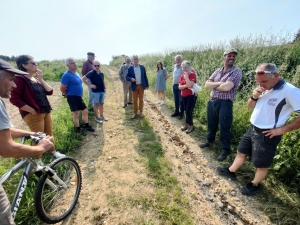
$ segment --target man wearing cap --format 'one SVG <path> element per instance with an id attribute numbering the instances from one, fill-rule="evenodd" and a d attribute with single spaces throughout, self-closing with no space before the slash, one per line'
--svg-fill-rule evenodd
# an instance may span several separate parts
<path id="1" fill-rule="evenodd" d="M 221 175 L 229 178 L 233 180 L 237 179 L 235 172 L 243 165 L 246 160 L 247 156 L 251 156 L 251 160 L 253 165 L 256 169 L 255 175 L 253 180 L 241 189 L 242 194 L 249 196 L 253 195 L 261 191 L 261 188 L 259 184 L 266 176 L 268 172 L 268 168 L 271 164 L 276 153 L 276 149 L 281 139 L 282 134 L 295 130 L 300 128 L 300 117 L 287 124 L 286 123 L 293 111 L 299 113 L 300 111 L 300 90 L 286 81 L 281 77 L 275 64 L 267 63 L 263 63 L 256 68 L 255 75 L 255 79 L 258 85 L 253 91 L 252 95 L 248 100 L 248 108 L 254 109 L 250 119 L 251 124 L 246 134 L 241 139 L 238 148 L 236 157 L 232 165 L 228 168 L 217 168 L 217 172 Z"/>
<path id="2" fill-rule="evenodd" d="M 19 144 L 14 142 L 12 138 L 19 138 L 28 135 L 34 135 L 34 132 L 25 131 L 14 128 L 10 121 L 7 113 L 5 104 L 2 98 L 10 98 L 10 94 L 12 89 L 16 88 L 16 84 L 14 82 L 15 74 L 24 75 L 28 74 L 28 73 L 15 69 L 12 65 L 5 61 L 0 58 L 0 144 L 0 155 L 5 158 L 12 157 L 17 158 L 33 156 L 40 155 L 54 147 L 52 142 L 53 138 L 51 136 L 47 136 L 41 140 L 37 146 L 31 146 Z M 15 224 L 12 217 L 9 202 L 5 192 L 1 184 L 0 185 L 0 225 L 10 225 Z"/>
<path id="3" fill-rule="evenodd" d="M 224 65 L 222 68 L 217 69 L 205 83 L 205 88 L 211 90 L 210 99 L 207 105 L 207 127 L 206 142 L 200 144 L 200 147 L 203 148 L 211 146 L 215 139 L 215 137 L 219 124 L 220 126 L 220 140 L 222 147 L 221 153 L 218 157 L 218 161 L 224 161 L 231 152 L 230 148 L 231 144 L 230 140 L 231 138 L 231 133 L 230 131 L 232 124 L 233 117 L 232 112 L 233 101 L 236 96 L 237 89 L 242 77 L 242 70 L 234 66 L 235 59 L 238 53 L 234 48 L 229 50 L 225 51 L 222 58 Z"/>
<path id="4" fill-rule="evenodd" d="M 94 69 L 93 62 L 95 58 L 95 54 L 92 52 L 88 52 L 87 55 L 88 58 L 83 64 L 81 72 L 82 76 L 86 75 L 86 74 Z M 93 109 L 93 105 L 92 90 L 89 86 L 88 89 L 88 107 L 91 109 Z M 86 81 L 90 84 L 91 84 L 89 79 Z"/>
<path id="5" fill-rule="evenodd" d="M 125 64 L 122 65 L 119 71 L 119 76 L 121 81 L 123 85 L 124 103 L 123 107 L 124 109 L 127 105 L 128 104 L 132 104 L 132 93 L 130 88 L 131 82 L 126 80 L 126 77 L 128 73 L 128 69 L 131 65 L 132 67 L 131 61 L 129 57 L 126 57 L 126 59 Z M 129 99 L 128 97 L 129 94 Z"/>

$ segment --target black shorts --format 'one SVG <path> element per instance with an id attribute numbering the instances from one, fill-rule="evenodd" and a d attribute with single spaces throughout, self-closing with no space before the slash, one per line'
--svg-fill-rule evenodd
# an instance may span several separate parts
<path id="1" fill-rule="evenodd" d="M 281 139 L 282 135 L 271 138 L 267 137 L 261 132 L 264 131 L 256 128 L 252 125 L 251 124 L 248 130 L 244 136 L 242 137 L 238 147 L 238 152 L 245 154 L 248 156 L 252 157 L 252 163 L 254 167 L 259 168 L 269 168 L 272 162 L 274 157 L 276 154 L 277 145 L 278 145 Z"/>
<path id="2" fill-rule="evenodd" d="M 75 96 L 67 96 L 67 101 L 70 107 L 70 109 L 72 112 L 76 111 L 80 111 L 85 109 L 87 108 L 82 98 L 83 97 Z"/>

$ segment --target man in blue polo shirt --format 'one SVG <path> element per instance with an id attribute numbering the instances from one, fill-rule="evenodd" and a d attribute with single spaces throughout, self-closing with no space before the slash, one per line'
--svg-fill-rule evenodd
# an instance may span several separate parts
<path id="1" fill-rule="evenodd" d="M 255 75 L 255 79 L 259 86 L 253 90 L 253 94 L 248 101 L 248 107 L 253 110 L 250 120 L 251 124 L 246 134 L 242 137 L 238 148 L 236 157 L 232 165 L 228 168 L 217 168 L 217 172 L 221 175 L 229 178 L 233 180 L 237 179 L 235 172 L 243 165 L 246 160 L 247 156 L 251 156 L 253 166 L 256 167 L 256 171 L 254 179 L 241 189 L 241 193 L 248 196 L 254 195 L 262 190 L 259 184 L 266 176 L 268 172 L 268 168 L 271 164 L 276 153 L 276 149 L 281 139 L 282 134 L 300 128 L 300 116 L 292 122 L 285 125 L 285 123 L 293 111 L 300 112 L 300 90 L 286 81 L 281 77 L 275 64 L 267 63 L 263 63 L 256 68 Z"/>
<path id="2" fill-rule="evenodd" d="M 68 68 L 68 72 L 67 70 L 63 75 L 61 79 L 61 84 L 60 89 L 62 93 L 63 96 L 66 97 L 71 110 L 73 113 L 73 121 L 77 132 L 78 132 L 84 136 L 87 134 L 83 131 L 85 130 L 80 129 L 79 118 L 80 110 L 82 113 L 82 119 L 85 124 L 84 123 L 84 128 L 90 132 L 94 132 L 96 130 L 89 125 L 88 118 L 88 111 L 86 106 L 82 98 L 83 92 L 82 82 L 81 78 L 77 72 L 76 73 L 77 68 L 77 64 L 73 58 L 70 58 L 66 59 L 66 64 Z"/>
<path id="3" fill-rule="evenodd" d="M 104 75 L 100 70 L 100 62 L 96 60 L 93 61 L 94 70 L 90 71 L 86 75 L 82 77 L 82 81 L 92 90 L 92 96 L 94 105 L 93 110 L 94 108 L 95 118 L 96 122 L 101 123 L 104 119 L 104 121 L 108 121 L 108 120 L 103 114 L 103 108 L 105 96 L 106 87 L 105 86 L 104 79 Z M 87 79 L 89 79 L 91 84 L 88 83 Z"/>

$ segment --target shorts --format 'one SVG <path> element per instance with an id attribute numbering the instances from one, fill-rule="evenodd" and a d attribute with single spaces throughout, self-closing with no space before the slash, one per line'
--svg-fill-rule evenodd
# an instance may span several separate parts
<path id="1" fill-rule="evenodd" d="M 105 94 L 105 92 L 92 92 L 92 96 L 94 104 L 104 104 Z"/>
<path id="2" fill-rule="evenodd" d="M 15 225 L 14 221 L 11 214 L 11 208 L 8 199 L 4 190 L 1 184 L 0 185 L 0 219 L 0 224 L 3 225 Z"/>
<path id="3" fill-rule="evenodd" d="M 83 97 L 75 96 L 67 96 L 67 101 L 69 105 L 70 109 L 72 112 L 77 111 L 79 111 L 83 110 L 87 108 L 82 98 Z"/>
<path id="4" fill-rule="evenodd" d="M 278 145 L 281 140 L 282 135 L 273 137 L 274 138 L 270 138 L 262 133 L 263 130 L 255 128 L 252 124 L 249 128 L 248 130 L 244 136 L 242 137 L 238 147 L 238 152 L 245 154 L 248 156 L 253 157 L 251 161 L 253 166 L 257 168 L 269 168 L 272 163 L 273 159 L 276 154 L 276 150 Z"/>

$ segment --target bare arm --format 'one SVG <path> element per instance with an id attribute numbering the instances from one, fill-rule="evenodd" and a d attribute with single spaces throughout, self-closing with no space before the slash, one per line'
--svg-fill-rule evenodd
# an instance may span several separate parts
<path id="1" fill-rule="evenodd" d="M 258 87 L 254 89 L 252 95 L 252 96 L 254 99 L 258 99 L 262 94 L 264 91 L 265 90 L 261 87 Z M 250 98 L 248 100 L 248 107 L 249 109 L 253 109 L 255 106 L 257 101 L 254 100 Z"/>
<path id="2" fill-rule="evenodd" d="M 0 155 L 5 158 L 12 157 L 16 158 L 32 156 L 39 155 L 47 151 L 53 147 L 53 143 L 51 141 L 53 138 L 49 136 L 43 138 L 37 146 L 22 145 L 13 141 L 10 129 L 3 129 L 5 130 L 0 130 L 0 144 L 1 142 L 0 151 Z M 14 133 L 15 136 L 18 133 Z"/>
<path id="3" fill-rule="evenodd" d="M 53 90 L 53 88 L 47 83 L 43 80 L 43 76 L 42 71 L 38 69 L 37 73 L 36 71 L 37 78 L 41 83 L 41 84 L 44 88 L 46 91 L 47 92 L 49 92 Z"/>
<path id="4" fill-rule="evenodd" d="M 82 78 L 83 83 L 87 85 L 89 88 L 89 85 L 87 81 L 88 78 L 84 75 Z"/>
<path id="5" fill-rule="evenodd" d="M 19 129 L 15 128 L 10 128 L 9 131 L 10 129 L 11 136 L 13 139 L 16 138 L 20 138 L 27 135 L 32 135 L 36 133 L 34 132 L 32 132 Z"/>
<path id="6" fill-rule="evenodd" d="M 224 83 L 225 82 L 220 82 L 223 83 L 219 86 L 215 88 L 215 90 L 225 92 L 229 91 L 234 87 L 234 83 L 231 81 L 227 81 Z"/>
<path id="7" fill-rule="evenodd" d="M 205 88 L 211 90 L 215 89 L 216 88 L 225 82 L 214 82 L 211 80 L 207 80 L 205 84 Z"/>
<path id="8" fill-rule="evenodd" d="M 164 75 L 166 80 L 168 79 L 168 73 L 166 71 Z"/>
<path id="9" fill-rule="evenodd" d="M 284 127 L 276 128 L 261 132 L 263 133 L 271 138 L 274 138 L 272 137 L 277 136 L 300 128 L 300 116 L 299 116 L 292 122 L 283 126 Z"/>
<path id="10" fill-rule="evenodd" d="M 63 84 L 61 84 L 60 87 L 60 91 L 62 92 L 63 96 L 67 96 L 66 95 L 67 86 Z"/>

